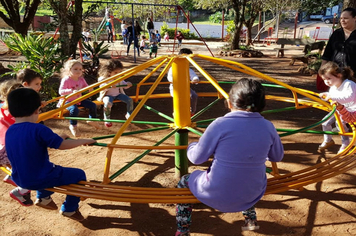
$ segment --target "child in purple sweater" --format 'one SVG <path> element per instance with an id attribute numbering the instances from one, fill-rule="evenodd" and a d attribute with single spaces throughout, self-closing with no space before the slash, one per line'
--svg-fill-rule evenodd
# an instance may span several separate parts
<path id="1" fill-rule="evenodd" d="M 231 111 L 223 117 L 218 118 L 210 124 L 198 142 L 191 143 L 188 147 L 188 158 L 194 164 L 200 164 L 208 161 L 209 157 L 214 155 L 214 159 L 207 171 L 198 170 L 183 176 L 178 184 L 178 188 L 188 188 L 198 200 L 207 205 L 223 212 L 234 212 L 243 211 L 245 223 L 241 230 L 255 230 L 259 228 L 254 207 L 264 194 L 267 184 L 267 179 L 265 171 L 265 164 L 266 160 L 277 162 L 282 160 L 284 153 L 283 145 L 275 128 L 271 122 L 263 118 L 260 113 L 265 108 L 265 91 L 261 84 L 255 80 L 244 78 L 233 85 L 229 93 L 228 106 Z M 176 210 L 177 230 L 175 236 L 190 235 L 189 230 L 191 223 L 192 204 L 177 204 Z"/>

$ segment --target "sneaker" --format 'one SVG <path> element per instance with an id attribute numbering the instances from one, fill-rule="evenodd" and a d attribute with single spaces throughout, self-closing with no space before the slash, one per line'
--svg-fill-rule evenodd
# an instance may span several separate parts
<path id="1" fill-rule="evenodd" d="M 16 183 L 13 181 L 11 176 L 9 175 L 7 175 L 3 180 L 3 181 L 16 187 L 17 187 Z"/>
<path id="2" fill-rule="evenodd" d="M 11 198 L 12 198 L 17 201 L 22 205 L 25 206 L 29 206 L 33 205 L 33 201 L 31 199 L 31 191 L 26 192 L 25 194 L 21 194 L 19 190 L 19 188 L 14 188 L 16 189 L 11 190 L 9 194 L 10 194 Z"/>
<path id="3" fill-rule="evenodd" d="M 86 123 L 92 126 L 97 129 L 101 129 L 98 123 L 93 121 L 86 121 Z"/>
<path id="4" fill-rule="evenodd" d="M 83 221 L 84 219 L 84 218 L 80 211 L 79 210 L 78 208 L 76 211 L 70 212 L 64 212 L 60 210 L 60 212 L 59 210 L 60 214 L 71 219 L 78 221 Z"/>
<path id="5" fill-rule="evenodd" d="M 112 127 L 112 123 L 110 122 L 105 122 L 105 124 L 104 122 L 105 126 L 109 128 Z"/>
<path id="6" fill-rule="evenodd" d="M 77 126 L 78 125 L 70 125 L 69 128 L 71 132 L 74 137 L 80 137 L 81 135 Z"/>
<path id="7" fill-rule="evenodd" d="M 53 210 L 57 210 L 58 208 L 57 206 L 50 196 L 49 197 L 43 198 L 37 198 L 35 202 L 35 205 L 46 209 Z"/>
<path id="8" fill-rule="evenodd" d="M 318 150 L 321 151 L 325 151 L 325 149 L 327 149 L 335 144 L 336 143 L 332 140 L 328 142 L 326 142 L 324 141 L 320 146 L 319 144 Z"/>
<path id="9" fill-rule="evenodd" d="M 257 220 L 247 219 L 245 219 L 245 223 L 244 226 L 241 227 L 242 231 L 246 231 L 257 230 L 259 229 L 259 225 L 257 224 Z"/>
<path id="10" fill-rule="evenodd" d="M 190 236 L 190 232 L 188 231 L 189 232 L 184 232 L 176 231 L 175 236 Z"/>
<path id="11" fill-rule="evenodd" d="M 129 113 L 126 113 L 125 118 L 128 119 L 129 119 L 130 115 Z"/>
<path id="12" fill-rule="evenodd" d="M 339 154 L 344 151 L 347 147 L 349 145 L 346 145 L 342 144 L 337 154 Z"/>

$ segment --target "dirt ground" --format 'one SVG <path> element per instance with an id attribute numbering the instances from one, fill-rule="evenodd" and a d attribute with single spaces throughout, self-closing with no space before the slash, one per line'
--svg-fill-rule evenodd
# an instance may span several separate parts
<path id="1" fill-rule="evenodd" d="M 254 232 L 242 232 L 240 227 L 243 223 L 242 213 L 223 213 L 201 204 L 197 204 L 193 212 L 192 236 L 203 235 L 225 236 L 244 235 L 356 235 L 356 195 L 355 191 L 356 169 L 343 174 L 305 187 L 304 191 L 290 191 L 264 196 L 260 202 L 256 205 L 260 229 Z M 88 199 L 80 203 L 80 210 L 86 219 L 80 223 L 63 217 L 56 211 L 49 211 L 35 206 L 27 207 L 22 206 L 9 197 L 9 192 L 13 187 L 3 182 L 0 186 L 1 221 L 0 226 L 0 235 L 39 235 L 43 236 L 84 235 L 104 236 L 109 235 L 146 236 L 159 235 L 166 236 L 175 234 L 175 206 L 171 204 L 135 204 Z M 161 150 L 163 151 L 153 151 L 117 178 L 113 182 L 120 185 L 152 187 L 174 187 L 177 181 L 174 175 L 174 151 Z M 340 143 L 340 137 L 335 138 L 337 145 L 323 156 L 316 152 L 323 136 L 315 134 L 296 134 L 282 138 L 285 150 L 285 157 L 278 166 L 281 173 L 287 173 L 306 168 L 336 154 Z M 263 58 L 237 58 L 225 57 L 225 59 L 237 61 L 290 85 L 315 91 L 315 81 L 313 77 L 297 74 L 297 68 L 302 65 L 298 63 L 289 67 L 289 58 L 276 58 L 267 50 Z M 91 146 L 62 151 L 50 149 L 50 157 L 54 163 L 71 167 L 79 167 L 85 170 L 88 180 L 101 181 L 103 173 L 106 147 Z M 318 122 L 326 113 L 315 109 L 305 109 L 296 111 L 270 114 L 264 116 L 273 122 L 277 128 L 299 128 Z M 126 136 L 119 139 L 120 144 L 152 145 L 170 132 L 165 130 L 138 135 Z M 244 76 L 229 69 L 196 59 L 198 63 L 219 81 L 234 81 Z M 137 150 L 116 150 L 113 155 L 111 171 L 116 171 L 138 156 L 143 151 Z M 109 129 L 94 130 L 83 122 L 78 122 L 84 137 L 97 137 L 115 133 L 122 125 L 117 123 Z M 172 98 L 148 100 L 148 105 L 168 115 L 172 114 Z M 217 117 L 225 114 L 227 110 L 222 101 L 205 113 L 197 120 Z M 44 123 L 56 132 L 69 134 L 68 121 L 49 120 Z M 165 121 L 164 119 L 143 108 L 134 120 Z M 123 119 L 126 109 L 124 104 L 119 103 L 114 106 L 112 119 Z M 288 90 L 267 88 L 267 94 L 292 95 Z M 198 92 L 215 90 L 210 85 L 201 84 L 192 86 Z M 215 99 L 209 98 L 199 98 L 198 109 L 202 109 Z M 268 101 L 266 110 L 287 106 L 280 102 Z M 148 125 L 129 124 L 128 131 L 152 127 Z M 136 83 L 148 73 L 147 70 L 127 80 Z M 52 198 L 59 206 L 64 199 L 64 195 L 55 193 Z M 208 55 L 208 50 L 194 45 L 193 52 Z M 127 68 L 132 65 L 132 56 L 121 58 Z M 198 169 L 207 169 L 209 162 L 201 166 L 189 166 L 189 172 Z M 197 140 L 199 136 L 189 133 L 189 142 Z M 168 92 L 168 86 L 158 88 L 157 92 Z M 170 138 L 164 144 L 174 145 L 174 138 Z M 126 94 L 133 95 L 135 88 L 128 89 Z M 148 60 L 144 57 L 140 57 L 136 64 Z M 230 85 L 223 84 L 222 88 L 228 92 Z M 32 192 L 32 200 L 36 198 L 35 192 Z M 108 144 L 109 139 L 99 141 Z M 213 52 L 217 54 L 218 49 L 214 47 Z M 0 178 L 6 177 L 1 171 Z M 102 108 L 98 112 L 102 117 Z M 162 53 L 167 49 L 161 48 Z"/>

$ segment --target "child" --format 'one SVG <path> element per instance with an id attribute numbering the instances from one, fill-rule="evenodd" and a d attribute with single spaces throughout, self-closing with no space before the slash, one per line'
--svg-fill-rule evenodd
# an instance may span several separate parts
<path id="1" fill-rule="evenodd" d="M 151 33 L 150 44 L 150 49 L 149 58 L 151 58 L 151 56 L 154 52 L 155 55 L 155 59 L 157 56 L 157 51 L 158 49 L 157 44 L 158 42 L 156 36 L 154 32 Z"/>
<path id="2" fill-rule="evenodd" d="M 27 87 L 31 88 L 37 92 L 39 93 L 39 92 L 41 88 L 41 84 L 43 79 L 41 75 L 37 72 L 33 70 L 29 69 L 25 68 L 27 69 L 20 70 L 17 74 L 16 76 L 18 81 L 25 87 Z"/>
<path id="3" fill-rule="evenodd" d="M 83 68 L 81 63 L 77 60 L 68 60 L 64 65 L 62 72 L 62 78 L 59 89 L 59 95 L 68 95 L 76 92 L 88 86 L 88 85 L 83 76 Z M 67 108 L 70 114 L 70 117 L 77 117 L 79 113 L 78 105 L 82 106 L 89 109 L 89 118 L 97 118 L 97 109 L 96 104 L 88 99 L 86 99 L 78 103 L 73 105 Z M 74 137 L 80 137 L 80 132 L 77 126 L 77 120 L 70 120 L 70 124 L 69 128 L 71 132 Z M 79 93 L 67 99 L 65 102 L 68 103 L 82 96 L 83 94 Z M 97 123 L 91 121 L 87 121 L 88 124 L 98 129 L 100 128 Z M 64 99 L 61 99 L 57 106 L 60 107 L 64 101 Z"/>
<path id="4" fill-rule="evenodd" d="M 164 41 L 169 41 L 169 36 L 168 32 L 165 32 Z"/>
<path id="5" fill-rule="evenodd" d="M 319 72 L 326 85 L 330 87 L 329 92 L 320 93 L 319 95 L 322 99 L 327 100 L 331 100 L 345 106 L 346 110 L 351 112 L 356 111 L 356 83 L 350 80 L 354 74 L 350 68 L 341 68 L 334 62 L 328 62 L 320 68 Z M 334 140 L 333 140 L 331 135 L 328 134 L 324 134 L 324 139 L 323 143 L 319 146 L 318 150 L 322 152 L 335 144 Z M 322 125 L 323 131 L 332 131 L 332 125 L 336 120 L 334 115 L 329 120 L 325 121 Z M 339 153 L 341 152 L 349 145 L 350 141 L 348 136 L 341 136 L 342 144 L 338 152 Z M 344 120 L 342 120 L 342 124 L 345 130 L 345 131 L 349 131 Z"/>
<path id="6" fill-rule="evenodd" d="M 178 41 L 178 48 L 181 46 L 182 42 L 182 41 L 184 38 L 184 36 L 181 31 L 178 31 L 178 35 L 177 33 L 176 38 Z"/>
<path id="7" fill-rule="evenodd" d="M 157 43 L 159 47 L 160 46 L 161 38 L 161 36 L 158 30 L 154 31 L 157 33 L 155 34 L 157 39 Z"/>
<path id="8" fill-rule="evenodd" d="M 144 53 L 145 53 L 144 49 L 146 48 L 146 38 L 143 34 L 141 37 L 140 48 L 141 52 Z"/>
<path id="9" fill-rule="evenodd" d="M 0 98 L 4 101 L 4 105 L 0 109 L 0 165 L 7 166 L 5 165 L 10 165 L 10 161 L 9 161 L 5 147 L 5 134 L 8 129 L 11 125 L 15 123 L 15 118 L 9 113 L 8 109 L 8 105 L 6 101 L 7 95 L 12 91 L 23 86 L 15 80 L 9 80 L 2 83 L 0 87 Z M 31 193 L 29 189 L 18 187 L 12 179 L 8 174 L 3 181 L 13 185 L 17 187 L 9 192 L 10 195 L 13 199 L 18 201 L 21 205 L 25 206 L 29 206 L 33 205 L 33 201 L 31 199 Z"/>
<path id="10" fill-rule="evenodd" d="M 86 180 L 85 172 L 81 169 L 61 167 L 50 162 L 47 149 L 48 147 L 62 150 L 95 143 L 94 139 L 86 139 L 66 140 L 67 135 L 63 135 L 59 136 L 47 127 L 41 124 L 35 123 L 38 119 L 41 102 L 39 94 L 32 89 L 26 88 L 20 88 L 11 92 L 8 96 L 8 105 L 10 113 L 15 117 L 16 121 L 6 132 L 6 150 L 13 170 L 12 175 L 14 182 L 22 187 L 30 189 L 37 190 L 37 198 L 34 205 L 48 209 L 55 210 L 58 208 L 51 198 L 52 192 L 45 189 L 63 185 L 67 185 Z M 80 221 L 84 219 L 78 209 L 79 197 L 67 195 L 66 199 L 61 208 L 60 213 L 64 216 Z"/>
<path id="11" fill-rule="evenodd" d="M 235 83 L 231 88 L 227 102 L 230 112 L 223 117 L 218 118 L 210 124 L 198 142 L 190 143 L 187 150 L 188 159 L 195 164 L 201 164 L 208 160 L 214 154 L 214 159 L 207 171 L 197 170 L 190 174 L 184 175 L 178 184 L 178 188 L 188 188 L 198 200 L 207 205 L 223 212 L 234 212 L 243 211 L 245 223 L 241 230 L 254 230 L 258 228 L 254 206 L 264 194 L 267 184 L 265 160 L 277 162 L 282 160 L 284 153 L 283 145 L 275 128 L 271 122 L 263 118 L 260 113 L 265 108 L 265 92 L 263 86 L 256 80 L 244 78 Z M 189 229 L 191 221 L 192 204 L 177 204 L 176 211 L 176 217 L 178 229 L 175 235 L 189 235 Z"/>
<path id="12" fill-rule="evenodd" d="M 128 119 L 130 116 L 134 108 L 133 101 L 130 97 L 125 94 L 124 90 L 129 88 L 133 85 L 129 82 L 122 81 L 116 84 L 105 90 L 100 93 L 98 100 L 102 100 L 104 104 L 104 119 L 106 120 L 110 119 L 111 109 L 115 100 L 119 100 L 127 104 L 127 112 L 124 118 Z M 100 66 L 98 82 L 113 76 L 119 73 L 123 70 L 123 66 L 121 62 L 115 58 Z M 112 122 L 105 122 L 105 127 L 112 127 Z M 99 85 L 102 86 L 110 82 Z M 123 84 L 126 87 L 122 87 Z"/>
<path id="13" fill-rule="evenodd" d="M 197 93 L 194 90 L 190 89 L 191 108 L 191 116 L 192 116 L 196 113 L 197 101 L 198 97 Z M 196 84 L 199 82 L 199 78 L 194 71 L 190 68 L 189 69 L 189 74 L 191 83 Z M 170 93 L 173 98 L 173 83 L 172 68 L 170 68 L 168 72 L 167 79 L 170 83 L 171 81 L 170 88 Z M 190 49 L 186 48 L 181 48 L 178 54 L 180 55 L 183 54 L 193 54 L 193 53 Z"/>

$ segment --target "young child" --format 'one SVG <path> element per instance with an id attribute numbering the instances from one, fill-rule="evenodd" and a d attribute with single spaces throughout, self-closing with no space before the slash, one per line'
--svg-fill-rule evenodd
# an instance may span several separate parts
<path id="1" fill-rule="evenodd" d="M 8 105 L 6 101 L 8 94 L 12 91 L 23 86 L 15 80 L 10 80 L 3 82 L 0 86 L 0 98 L 4 101 L 4 105 L 0 109 L 0 165 L 5 166 L 10 165 L 10 161 L 9 161 L 5 147 L 5 134 L 8 129 L 11 125 L 15 123 L 15 119 L 10 113 L 8 109 Z M 33 205 L 33 201 L 31 199 L 31 193 L 29 189 L 22 188 L 16 185 L 14 181 L 12 180 L 11 176 L 7 175 L 4 180 L 4 182 L 14 185 L 16 188 L 10 191 L 10 197 L 17 201 L 24 206 L 29 206 Z"/>
<path id="2" fill-rule="evenodd" d="M 104 91 L 100 93 L 98 100 L 102 100 L 104 104 L 104 119 L 106 120 L 110 119 L 111 109 L 115 100 L 119 100 L 126 103 L 127 108 L 127 112 L 124 118 L 128 119 L 133 111 L 134 108 L 133 101 L 130 97 L 125 94 L 124 89 L 129 89 L 133 83 L 122 81 L 114 85 Z M 100 66 L 99 75 L 98 81 L 101 81 L 105 79 L 113 76 L 119 73 L 123 70 L 123 66 L 121 62 L 117 59 L 113 59 Z M 112 127 L 112 122 L 105 122 L 105 127 Z M 108 83 L 104 83 L 99 86 L 107 84 Z"/>
<path id="3" fill-rule="evenodd" d="M 169 41 L 169 36 L 168 32 L 165 32 L 164 41 Z"/>
<path id="4" fill-rule="evenodd" d="M 140 48 L 141 52 L 144 53 L 145 53 L 144 49 L 146 48 L 146 38 L 143 34 L 141 37 Z"/>
<path id="5" fill-rule="evenodd" d="M 31 69 L 26 69 L 28 68 L 21 70 L 16 75 L 18 81 L 25 87 L 27 87 L 31 88 L 37 92 L 39 93 L 39 92 L 41 88 L 41 84 L 43 79 L 41 75 L 37 72 Z"/>
<path id="6" fill-rule="evenodd" d="M 196 112 L 197 103 L 198 97 L 197 93 L 192 89 L 190 89 L 191 110 L 191 115 L 193 116 Z M 190 82 L 194 84 L 198 84 L 199 80 L 199 78 L 194 71 L 190 68 L 189 69 Z M 169 89 L 170 87 L 170 93 L 173 98 L 173 81 L 172 68 L 170 68 L 167 75 L 167 80 L 171 83 Z M 192 50 L 187 48 L 181 48 L 178 54 L 180 55 L 183 54 L 193 54 Z"/>
<path id="7" fill-rule="evenodd" d="M 160 46 L 161 38 L 161 36 L 158 30 L 154 31 L 157 33 L 155 33 L 157 40 L 157 45 Z"/>
<path id="8" fill-rule="evenodd" d="M 77 60 L 68 60 L 64 65 L 62 72 L 62 78 L 59 89 L 59 95 L 68 95 L 76 92 L 88 86 L 88 85 L 83 76 L 83 67 L 81 63 Z M 78 105 L 89 109 L 89 118 L 97 118 L 97 108 L 96 104 L 88 99 L 85 99 L 79 103 L 71 106 L 67 108 L 71 117 L 77 117 L 79 113 Z M 77 126 L 77 120 L 70 120 L 70 124 L 69 128 L 71 132 L 74 137 L 80 137 L 80 132 Z M 68 103 L 82 96 L 80 93 L 67 99 L 65 102 Z M 96 122 L 91 121 L 87 121 L 88 124 L 98 129 L 100 128 Z M 61 99 L 57 106 L 60 107 L 64 101 L 64 99 Z"/>
<path id="9" fill-rule="evenodd" d="M 184 38 L 184 36 L 181 31 L 178 31 L 177 36 L 176 34 L 176 38 L 178 41 L 178 48 L 181 47 L 182 41 Z"/>
<path id="10" fill-rule="evenodd" d="M 284 153 L 283 145 L 275 128 L 271 122 L 263 118 L 260 113 L 265 108 L 265 92 L 263 86 L 256 80 L 244 78 L 235 83 L 231 88 L 227 102 L 230 112 L 223 117 L 218 118 L 210 124 L 198 142 L 190 143 L 187 150 L 188 159 L 194 164 L 201 164 L 208 160 L 214 154 L 214 159 L 207 171 L 197 170 L 190 174 L 184 175 L 178 184 L 178 188 L 188 188 L 199 201 L 222 212 L 234 212 L 243 211 L 245 223 L 241 230 L 255 230 L 259 228 L 254 207 L 264 194 L 267 184 L 265 161 L 277 162 L 282 160 Z M 176 217 L 178 229 L 175 235 L 189 235 L 189 229 L 191 221 L 192 204 L 177 204 L 176 211 Z"/>
<path id="11" fill-rule="evenodd" d="M 157 52 L 158 48 L 157 45 L 158 41 L 157 40 L 156 35 L 153 31 L 151 34 L 150 43 L 150 49 L 149 58 L 151 58 L 152 54 L 154 54 L 156 59 L 157 56 Z"/>
<path id="12" fill-rule="evenodd" d="M 319 96 L 326 101 L 330 99 L 334 102 L 337 102 L 345 107 L 347 111 L 352 112 L 356 111 L 356 83 L 351 80 L 353 76 L 353 71 L 349 68 L 340 68 L 336 63 L 332 62 L 328 62 L 320 68 L 319 72 L 326 85 L 330 87 L 329 92 L 320 93 Z M 324 134 L 324 139 L 323 143 L 319 146 L 318 150 L 322 152 L 335 144 L 334 140 L 333 140 L 331 135 L 327 134 Z M 325 121 L 322 125 L 323 131 L 332 131 L 332 125 L 336 120 L 334 115 L 329 120 Z M 338 152 L 339 153 L 341 152 L 349 145 L 350 141 L 348 136 L 341 136 L 342 144 Z M 342 124 L 345 130 L 345 131 L 349 131 L 344 120 L 342 120 Z M 337 124 L 337 128 L 339 128 Z"/>
<path id="13" fill-rule="evenodd" d="M 81 169 L 61 167 L 50 162 L 47 149 L 48 147 L 62 150 L 95 143 L 94 139 L 81 139 L 69 140 L 67 135 L 57 135 L 49 128 L 41 124 L 35 123 L 38 119 L 41 102 L 39 94 L 33 90 L 28 88 L 20 88 L 11 92 L 8 96 L 8 105 L 10 113 L 15 117 L 16 121 L 8 130 L 6 134 L 6 150 L 13 170 L 12 175 L 13 179 L 17 185 L 27 189 L 37 190 L 37 198 L 34 205 L 48 209 L 54 210 L 59 209 L 50 196 L 54 193 L 44 189 L 71 184 L 86 180 L 85 172 Z M 60 213 L 64 216 L 80 221 L 84 219 L 79 210 L 78 206 L 80 199 L 79 197 L 67 195 L 66 199 L 61 208 Z"/>

